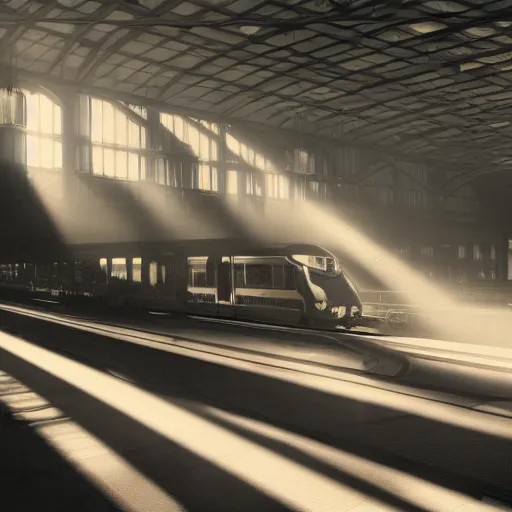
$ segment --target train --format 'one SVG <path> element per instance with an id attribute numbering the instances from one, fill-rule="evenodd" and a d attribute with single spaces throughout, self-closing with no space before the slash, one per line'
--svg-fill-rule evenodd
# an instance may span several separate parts
<path id="1" fill-rule="evenodd" d="M 21 296 L 32 300 L 62 304 L 101 305 L 106 307 L 137 308 L 156 313 L 172 312 L 193 315 L 294 326 L 335 327 L 339 326 L 349 328 L 363 324 L 362 305 L 358 292 L 336 257 L 324 247 L 305 243 L 282 245 L 266 245 L 253 242 L 215 239 L 159 242 L 77 244 L 68 246 L 66 256 L 60 257 L 59 261 L 27 261 L 0 264 L 0 297 Z"/>

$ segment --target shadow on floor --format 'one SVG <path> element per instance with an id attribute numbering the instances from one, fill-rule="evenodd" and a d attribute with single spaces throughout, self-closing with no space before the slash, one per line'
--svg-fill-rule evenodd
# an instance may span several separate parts
<path id="1" fill-rule="evenodd" d="M 88 481 L 25 422 L 14 419 L 3 406 L 0 410 L 0 466 L 1 482 L 0 509 L 12 512 L 19 512 L 71 510 L 75 512 L 86 512 L 92 510 L 96 512 L 118 512 L 122 511 Z"/>
<path id="2" fill-rule="evenodd" d="M 470 426 L 463 428 L 415 414 L 363 402 L 354 397 L 343 397 L 256 374 L 198 360 L 191 357 L 179 356 L 53 324 L 12 315 L 9 319 L 11 332 L 27 340 L 62 352 L 66 355 L 103 371 L 118 372 L 141 387 L 172 400 L 192 400 L 256 419 L 348 452 L 419 477 L 477 498 L 483 493 L 507 498 L 511 496 L 512 469 L 508 456 L 512 447 L 509 440 L 472 430 Z M 104 421 L 96 421 L 83 405 L 79 407 L 70 401 L 57 405 L 119 452 L 121 448 L 116 437 L 111 438 Z M 129 419 L 113 411 L 102 410 L 101 417 L 108 413 L 113 418 L 107 427 L 130 436 L 142 428 Z M 158 481 L 155 468 L 147 461 L 142 471 Z M 380 500 L 395 506 L 396 496 L 379 494 Z M 343 484 L 357 488 L 357 484 L 338 475 Z M 185 460 L 196 455 L 181 453 L 182 465 L 186 465 Z M 178 499 L 187 505 L 178 489 L 171 485 L 172 491 L 178 491 Z M 412 510 L 409 503 L 404 503 L 401 510 Z M 367 489 L 367 483 L 359 483 L 361 490 Z M 38 372 L 33 368 L 25 377 Z M 60 397 L 45 397 L 53 402 Z M 275 510 L 275 502 L 272 507 L 258 510 Z M 90 399 L 79 398 L 81 404 Z M 155 435 L 144 431 L 144 436 Z"/>

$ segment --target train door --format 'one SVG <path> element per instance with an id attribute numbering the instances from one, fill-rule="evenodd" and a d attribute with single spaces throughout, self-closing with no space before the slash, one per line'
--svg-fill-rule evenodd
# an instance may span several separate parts
<path id="1" fill-rule="evenodd" d="M 232 272 L 232 258 L 226 256 L 221 258 L 221 259 L 217 266 L 217 294 L 218 316 L 232 318 L 235 316 L 233 299 Z"/>
<path id="2" fill-rule="evenodd" d="M 172 302 L 176 301 L 176 290 L 175 267 L 175 256 L 172 254 L 163 255 L 159 260 L 159 274 L 158 279 L 160 287 L 159 292 L 159 296 L 166 302 Z"/>
<path id="3" fill-rule="evenodd" d="M 216 297 L 217 295 L 215 258 L 206 256 L 187 257 L 188 271 L 187 302 L 187 311 L 191 313 L 212 316 L 217 315 L 217 304 Z"/>

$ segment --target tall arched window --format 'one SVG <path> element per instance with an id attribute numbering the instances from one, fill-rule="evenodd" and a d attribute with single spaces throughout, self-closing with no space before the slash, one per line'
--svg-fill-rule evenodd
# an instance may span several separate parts
<path id="1" fill-rule="evenodd" d="M 27 162 L 28 167 L 44 169 L 62 169 L 62 108 L 48 97 L 41 93 L 33 93 L 29 91 L 24 91 L 26 98 L 26 140 Z"/>
<path id="2" fill-rule="evenodd" d="M 91 122 L 90 132 L 92 148 L 92 164 L 93 174 L 110 178 L 136 181 L 146 179 L 146 156 L 142 153 L 147 149 L 146 128 L 132 119 L 123 111 L 110 102 L 91 98 L 90 108 Z"/>

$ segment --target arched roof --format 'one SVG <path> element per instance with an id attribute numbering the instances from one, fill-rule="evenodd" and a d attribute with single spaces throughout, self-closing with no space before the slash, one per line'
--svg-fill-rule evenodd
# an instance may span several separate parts
<path id="1" fill-rule="evenodd" d="M 16 0 L 0 5 L 0 54 L 10 56 L 20 76 L 43 83 L 66 83 L 78 89 L 120 95 L 135 103 L 153 102 L 167 109 L 191 106 L 196 113 L 228 119 L 237 119 L 323 135 L 417 160 L 437 162 L 447 167 L 482 170 L 510 167 L 512 77 L 511 0 L 218 0 L 214 1 L 196 0 L 59 0 L 38 3 Z"/>

